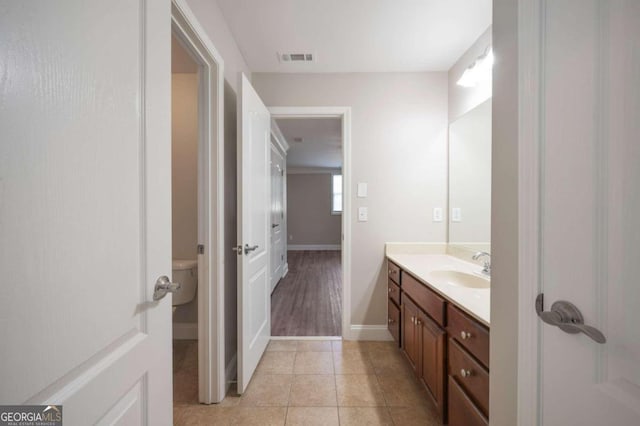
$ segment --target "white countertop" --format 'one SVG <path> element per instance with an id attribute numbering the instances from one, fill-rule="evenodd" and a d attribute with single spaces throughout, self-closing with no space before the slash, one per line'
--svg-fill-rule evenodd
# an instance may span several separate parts
<path id="1" fill-rule="evenodd" d="M 473 263 L 464 261 L 456 257 L 444 254 L 411 254 L 387 252 L 387 257 L 396 264 L 420 281 L 485 325 L 490 327 L 490 288 L 483 289 L 454 286 L 431 276 L 431 272 L 438 270 L 453 270 L 478 275 L 483 268 Z"/>

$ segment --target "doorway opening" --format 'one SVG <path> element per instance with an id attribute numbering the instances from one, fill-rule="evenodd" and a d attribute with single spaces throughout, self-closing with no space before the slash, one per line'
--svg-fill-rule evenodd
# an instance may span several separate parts
<path id="1" fill-rule="evenodd" d="M 273 115 L 271 156 L 272 186 L 272 215 L 271 234 L 272 256 L 271 334 L 273 339 L 340 339 L 344 334 L 345 315 L 344 278 L 345 252 L 344 248 L 346 187 L 345 136 L 345 118 L 343 114 L 319 114 L 311 108 L 293 108 L 289 109 L 271 108 Z"/>
<path id="2" fill-rule="evenodd" d="M 225 395 L 224 308 L 217 305 L 217 300 L 224 300 L 224 265 L 222 251 L 224 242 L 223 133 L 223 105 L 224 83 L 222 59 L 204 33 L 190 9 L 182 0 L 173 0 L 171 33 L 172 55 L 172 235 L 173 280 L 182 286 L 173 297 L 173 323 L 174 403 L 197 402 L 208 404 L 222 401 Z"/>

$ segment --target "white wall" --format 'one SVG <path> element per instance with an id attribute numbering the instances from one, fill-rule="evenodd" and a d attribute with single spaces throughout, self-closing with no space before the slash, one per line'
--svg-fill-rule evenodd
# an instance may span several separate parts
<path id="1" fill-rule="evenodd" d="M 494 0 L 493 33 L 494 54 L 496 59 L 493 76 L 492 123 L 493 143 L 492 162 L 493 166 L 492 183 L 492 268 L 491 317 L 490 406 L 491 424 L 495 426 L 509 426 L 517 424 L 517 356 L 518 300 L 518 50 L 517 20 L 518 8 L 517 0 Z M 535 314 L 531 306 L 531 315 Z"/>
<path id="2" fill-rule="evenodd" d="M 352 215 L 352 241 L 351 312 L 352 324 L 378 325 L 386 327 L 387 313 L 387 287 L 384 265 L 384 243 L 388 241 L 423 241 L 444 242 L 446 238 L 446 224 L 431 222 L 432 207 L 446 207 L 447 189 L 447 73 L 363 73 L 333 74 L 285 74 L 253 73 L 253 84 L 267 106 L 352 106 L 352 205 L 355 212 L 360 205 L 369 207 L 369 222 L 356 222 L 356 214 Z M 357 182 L 368 182 L 368 199 L 355 198 Z"/>
<path id="3" fill-rule="evenodd" d="M 197 181 L 198 137 L 198 75 L 194 73 L 173 73 L 172 78 L 172 251 L 173 259 L 197 259 Z M 197 294 L 193 301 L 187 304 L 178 306 L 173 317 L 174 322 L 197 323 Z"/>
<path id="4" fill-rule="evenodd" d="M 482 55 L 492 42 L 492 29 L 490 26 L 456 62 L 448 72 L 449 114 L 449 121 L 452 122 L 490 97 L 491 97 L 491 84 L 480 84 L 472 88 L 460 86 L 456 84 L 466 68 L 474 62 L 478 56 Z"/>
<path id="5" fill-rule="evenodd" d="M 224 73 L 225 79 L 229 84 L 235 93 L 237 91 L 238 75 L 239 72 L 244 72 L 251 81 L 251 72 L 242 54 L 237 45 L 235 40 L 219 7 L 215 0 L 185 0 L 195 15 L 202 26 L 218 52 L 223 57 L 224 63 Z"/>
<path id="6" fill-rule="evenodd" d="M 331 214 L 332 203 L 331 190 L 332 176 L 330 172 L 325 173 L 301 174 L 287 174 L 287 241 L 289 245 L 340 245 L 342 229 L 341 224 L 342 216 Z"/>

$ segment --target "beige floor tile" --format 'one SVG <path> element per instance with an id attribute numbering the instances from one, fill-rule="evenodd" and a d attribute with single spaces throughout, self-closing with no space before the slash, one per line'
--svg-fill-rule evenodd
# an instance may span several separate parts
<path id="1" fill-rule="evenodd" d="M 271 340 L 268 345 L 266 351 L 274 351 L 283 352 L 281 351 L 290 352 L 295 352 L 297 347 L 297 341 L 293 340 Z"/>
<path id="2" fill-rule="evenodd" d="M 252 379 L 247 389 L 240 399 L 240 406 L 288 406 L 291 385 L 293 381 L 293 375 L 255 375 Z"/>
<path id="3" fill-rule="evenodd" d="M 293 374 L 293 367 L 296 356 L 296 352 L 265 352 L 256 370 L 256 374 Z"/>
<path id="4" fill-rule="evenodd" d="M 315 352 L 332 352 L 332 341 L 310 340 L 304 341 L 297 341 L 297 351 L 300 352 L 312 351 Z"/>
<path id="5" fill-rule="evenodd" d="M 397 342 L 393 341 L 363 341 L 362 343 L 366 348 L 368 352 L 380 351 L 393 352 L 398 351 L 398 346 Z"/>
<path id="6" fill-rule="evenodd" d="M 209 425 L 212 426 L 229 426 L 233 425 L 252 426 L 280 426 L 284 425 L 286 417 L 286 407 L 223 407 L 207 405 L 199 405 L 197 406 L 189 406 L 183 417 L 184 424 L 191 426 Z"/>
<path id="7" fill-rule="evenodd" d="M 372 406 L 384 406 L 385 404 L 381 389 L 375 375 L 360 375 L 355 374 L 351 375 L 336 375 L 336 387 L 339 406 L 357 406 L 361 407 Z"/>
<path id="8" fill-rule="evenodd" d="M 400 350 L 396 349 L 395 350 L 375 349 L 375 350 L 368 352 L 369 357 L 377 374 L 415 375 L 414 374 L 407 360 Z"/>
<path id="9" fill-rule="evenodd" d="M 332 350 L 335 352 L 352 351 L 367 352 L 367 347 L 366 342 L 358 341 L 353 341 L 344 340 L 340 341 L 332 341 Z"/>
<path id="10" fill-rule="evenodd" d="M 395 407 L 389 407 L 390 414 L 395 424 L 405 426 L 437 426 L 441 424 L 434 410 L 429 408 L 428 406 L 423 406 L 421 407 L 411 407 L 407 408 Z"/>
<path id="11" fill-rule="evenodd" d="M 335 376 L 331 375 L 297 375 L 292 386 L 289 402 L 289 406 L 304 406 L 308 407 L 319 406 L 337 406 L 337 399 L 335 381 Z"/>
<path id="12" fill-rule="evenodd" d="M 368 355 L 365 353 L 357 351 L 345 351 L 343 352 L 334 352 L 333 355 L 335 374 L 374 374 L 374 369 Z"/>
<path id="13" fill-rule="evenodd" d="M 386 407 L 339 407 L 340 426 L 368 426 L 389 425 L 393 425 L 391 417 Z M 404 426 L 401 422 L 397 424 Z"/>
<path id="14" fill-rule="evenodd" d="M 425 405 L 429 400 L 429 396 L 425 388 L 418 380 L 413 377 L 404 375 L 388 374 L 390 375 L 378 375 L 377 377 L 387 405 L 397 407 L 409 407 Z"/>
<path id="15" fill-rule="evenodd" d="M 334 374 L 333 365 L 332 352 L 297 352 L 296 355 L 293 370 L 295 374 Z"/>
<path id="16" fill-rule="evenodd" d="M 179 404 L 198 404 L 198 381 L 197 370 L 195 373 L 187 371 L 187 372 L 179 370 L 178 372 L 173 374 L 173 402 Z"/>
<path id="17" fill-rule="evenodd" d="M 287 412 L 286 425 L 291 426 L 337 426 L 341 423 L 339 423 L 337 407 L 289 407 Z"/>
<path id="18" fill-rule="evenodd" d="M 183 419 L 185 413 L 189 406 L 185 405 L 174 405 L 173 412 L 173 425 L 178 426 L 185 425 L 185 423 Z"/>

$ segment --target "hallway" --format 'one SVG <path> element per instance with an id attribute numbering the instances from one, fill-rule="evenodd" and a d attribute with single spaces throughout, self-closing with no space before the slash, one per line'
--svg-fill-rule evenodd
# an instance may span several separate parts
<path id="1" fill-rule="evenodd" d="M 288 261 L 289 271 L 285 278 L 280 281 L 271 296 L 271 336 L 342 336 L 342 282 L 341 251 L 288 251 Z"/>
<path id="2" fill-rule="evenodd" d="M 202 405 L 197 402 L 197 368 L 197 341 L 183 341 L 174 350 L 174 425 L 320 425 L 324 426 L 375 425 L 429 426 L 438 424 L 435 413 L 424 388 L 415 378 L 404 357 L 393 342 L 336 341 L 289 341 L 277 340 L 270 343 L 245 394 L 237 397 L 234 386 L 223 402 L 216 405 Z"/>

